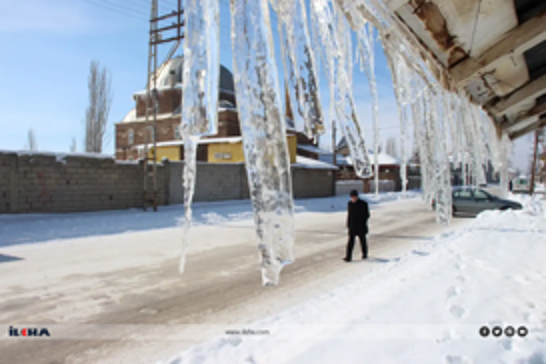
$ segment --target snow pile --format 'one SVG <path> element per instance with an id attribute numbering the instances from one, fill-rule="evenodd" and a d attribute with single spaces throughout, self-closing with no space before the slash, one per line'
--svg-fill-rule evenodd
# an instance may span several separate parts
<path id="1" fill-rule="evenodd" d="M 377 269 L 372 273 L 276 316 L 270 317 L 244 328 L 249 330 L 247 335 L 226 335 L 191 348 L 168 363 L 229 363 L 240 362 L 263 363 L 363 363 L 546 363 L 546 268 L 544 264 L 546 253 L 546 217 L 528 216 L 524 211 L 495 211 L 482 214 L 466 228 L 429 242 L 401 257 L 387 259 L 375 255 L 372 250 L 370 261 L 352 264 L 378 264 Z M 529 331 L 526 336 L 480 336 L 482 326 L 518 329 L 522 326 Z M 267 335 L 249 335 L 267 329 Z"/>
<path id="2" fill-rule="evenodd" d="M 516 194 L 510 193 L 508 196 L 509 199 L 519 202 L 523 205 L 523 210 L 528 214 L 535 216 L 546 216 L 546 209 L 544 204 L 546 196 L 542 194 L 535 194 L 532 196 L 525 194 Z"/>

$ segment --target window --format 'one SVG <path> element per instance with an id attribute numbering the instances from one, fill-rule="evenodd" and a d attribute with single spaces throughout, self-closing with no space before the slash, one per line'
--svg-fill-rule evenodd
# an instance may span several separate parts
<path id="1" fill-rule="evenodd" d="M 231 159 L 231 153 L 215 153 L 214 155 L 215 159 L 220 159 L 227 160 Z"/>
<path id="2" fill-rule="evenodd" d="M 131 128 L 128 133 L 128 141 L 129 145 L 135 144 L 134 143 L 134 132 Z"/>
<path id="3" fill-rule="evenodd" d="M 469 190 L 459 190 L 455 192 L 453 196 L 457 199 L 472 199 L 472 192 Z"/>
<path id="4" fill-rule="evenodd" d="M 476 190 L 475 189 L 474 194 L 475 199 L 484 200 L 490 199 L 489 198 L 489 194 L 481 190 Z"/>

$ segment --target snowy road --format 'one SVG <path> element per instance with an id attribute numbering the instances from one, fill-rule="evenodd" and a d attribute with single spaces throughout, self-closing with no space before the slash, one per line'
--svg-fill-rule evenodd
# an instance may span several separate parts
<path id="1" fill-rule="evenodd" d="M 333 199 L 298 201 L 296 223 L 297 237 L 296 254 L 297 262 L 283 270 L 280 287 L 262 288 L 252 224 L 247 204 L 232 206 L 228 204 L 204 205 L 196 209 L 196 217 L 206 225 L 197 226 L 192 233 L 192 241 L 185 276 L 178 275 L 177 268 L 181 228 L 164 226 L 154 219 L 172 219 L 181 212 L 173 208 L 161 217 L 138 213 L 116 215 L 111 213 L 85 214 L 77 218 L 30 217 L 24 222 L 7 217 L 0 218 L 0 235 L 5 241 L 0 246 L 0 325 L 20 327 L 49 327 L 53 336 L 46 341 L 4 337 L 0 342 L 1 361 L 12 363 L 148 363 L 174 355 L 192 344 L 223 333 L 217 330 L 237 329 L 262 317 L 276 313 L 378 268 L 438 234 L 468 223 L 469 219 L 456 219 L 449 229 L 443 229 L 435 224 L 433 213 L 418 199 L 372 204 L 371 234 L 369 238 L 371 261 L 348 264 L 341 261 L 346 237 L 344 226 L 346 199 Z M 153 220 L 140 221 L 141 228 L 132 226 L 132 232 L 108 234 L 134 217 L 142 220 L 142 214 Z M 103 235 L 79 237 L 78 230 L 92 229 L 104 231 Z M 64 239 L 55 241 L 55 232 L 58 228 Z M 72 237 L 66 237 L 67 230 L 72 231 Z M 176 333 L 183 339 L 172 339 Z M 154 339 L 137 340 L 146 336 Z"/>

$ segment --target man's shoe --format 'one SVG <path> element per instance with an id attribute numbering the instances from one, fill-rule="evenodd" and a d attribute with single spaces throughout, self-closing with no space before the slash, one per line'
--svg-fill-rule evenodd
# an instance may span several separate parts
<path id="1" fill-rule="evenodd" d="M 367 256 L 363 256 L 362 259 L 364 260 L 368 258 Z"/>
<path id="2" fill-rule="evenodd" d="M 344 258 L 342 259 L 346 262 L 351 262 L 351 260 L 346 258 Z"/>

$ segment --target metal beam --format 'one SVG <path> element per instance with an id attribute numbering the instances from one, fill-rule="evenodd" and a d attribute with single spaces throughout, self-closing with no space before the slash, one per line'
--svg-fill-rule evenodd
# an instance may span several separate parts
<path id="1" fill-rule="evenodd" d="M 546 118 L 540 118 L 534 123 L 523 129 L 513 133 L 509 135 L 509 136 L 511 140 L 515 140 L 537 129 L 544 127 L 546 127 Z"/>
<path id="2" fill-rule="evenodd" d="M 537 98 L 546 92 L 546 75 L 542 76 L 529 82 L 522 87 L 516 90 L 510 94 L 504 97 L 487 109 L 490 113 L 497 117 L 507 113 L 512 109 L 532 99 L 536 99 Z"/>
<path id="3" fill-rule="evenodd" d="M 546 113 L 546 102 L 543 102 L 537 105 L 536 105 L 531 109 L 524 114 L 517 117 L 511 122 L 504 123 L 500 124 L 501 128 L 505 130 L 509 129 L 519 124 L 524 123 L 530 119 L 537 118 Z"/>
<path id="4" fill-rule="evenodd" d="M 514 54 L 520 54 L 540 43 L 546 39 L 546 11 L 538 15 L 510 31 L 507 36 L 477 57 L 468 58 L 462 61 L 451 68 L 450 72 L 456 84 L 460 86 L 464 86 L 474 78 L 484 71 L 493 68 L 498 62 L 504 58 Z"/>

